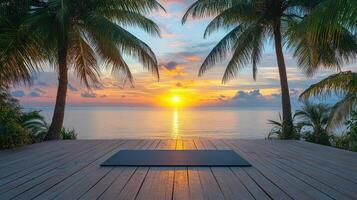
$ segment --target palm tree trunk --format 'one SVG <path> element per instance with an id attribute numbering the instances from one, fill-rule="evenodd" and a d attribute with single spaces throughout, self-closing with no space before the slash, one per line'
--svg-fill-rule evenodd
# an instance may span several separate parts
<path id="1" fill-rule="evenodd" d="M 292 118 L 291 107 L 289 90 L 287 76 L 286 69 L 283 52 L 282 47 L 282 39 L 280 27 L 280 22 L 274 26 L 274 31 L 275 47 L 278 66 L 279 71 L 281 88 L 282 97 L 282 101 L 283 123 L 283 128 L 282 139 L 292 139 L 292 138 L 294 134 Z"/>
<path id="2" fill-rule="evenodd" d="M 65 108 L 67 92 L 68 78 L 67 57 L 67 47 L 65 47 L 60 50 L 59 49 L 58 56 L 59 71 L 58 80 L 58 86 L 56 100 L 54 112 L 53 114 L 51 126 L 50 126 L 47 138 L 49 140 L 56 140 L 60 139 L 60 132 L 62 128 L 63 124 Z"/>

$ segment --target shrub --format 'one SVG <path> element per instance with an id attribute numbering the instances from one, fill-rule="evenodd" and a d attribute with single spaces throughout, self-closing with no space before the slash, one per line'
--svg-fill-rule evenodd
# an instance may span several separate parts
<path id="1" fill-rule="evenodd" d="M 282 133 L 283 127 L 282 118 L 280 114 L 279 112 L 279 121 L 272 120 L 268 120 L 268 124 L 274 125 L 273 126 L 269 133 L 267 138 L 270 139 L 276 138 L 278 139 L 282 139 Z M 295 125 L 293 122 L 294 128 L 293 127 L 294 133 L 292 133 L 292 139 L 299 140 L 300 138 L 300 127 Z"/>
<path id="2" fill-rule="evenodd" d="M 29 133 L 19 124 L 15 122 L 5 122 L 7 123 L 0 122 L 0 149 L 6 149 L 18 147 L 25 145 L 30 143 L 31 139 Z"/>
<path id="3" fill-rule="evenodd" d="M 336 147 L 357 152 L 357 111 L 353 111 L 351 117 L 351 119 L 347 121 L 347 126 L 348 130 L 346 134 L 340 137 L 335 137 L 335 143 Z"/>
<path id="4" fill-rule="evenodd" d="M 22 114 L 20 107 L 17 101 L 9 96 L 8 93 L 0 89 L 0 145 L 0 149 L 3 149 L 19 147 L 30 143 L 30 137 L 29 133 L 25 128 L 21 126 L 20 122 Z"/>
<path id="5" fill-rule="evenodd" d="M 73 140 L 77 139 L 77 134 L 73 128 L 72 129 L 64 128 L 64 126 L 61 130 L 61 138 L 64 140 Z"/>
<path id="6" fill-rule="evenodd" d="M 48 130 L 48 126 L 43 116 L 41 114 L 40 116 L 40 111 L 34 111 L 30 112 L 24 113 L 23 114 L 21 118 L 21 125 L 28 130 L 29 133 L 31 137 L 32 143 L 35 143 L 44 141 L 47 135 Z"/>
<path id="7" fill-rule="evenodd" d="M 306 141 L 326 145 L 330 145 L 330 137 L 327 131 L 327 123 L 329 118 L 330 108 L 328 105 L 322 104 L 315 104 L 308 101 L 304 101 L 302 108 L 296 111 L 294 117 L 297 121 L 297 125 L 301 127 L 300 132 Z"/>
<path id="8" fill-rule="evenodd" d="M 301 136 L 305 139 L 304 140 L 309 142 L 316 143 L 324 145 L 328 145 L 329 147 L 331 144 L 330 140 L 331 141 L 333 137 L 328 134 L 326 133 L 328 132 L 321 131 L 318 138 L 318 140 L 315 133 L 313 132 L 306 132 Z"/>

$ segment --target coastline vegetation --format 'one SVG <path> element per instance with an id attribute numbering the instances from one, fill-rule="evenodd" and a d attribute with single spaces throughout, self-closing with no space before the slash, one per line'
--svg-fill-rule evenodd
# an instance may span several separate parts
<path id="1" fill-rule="evenodd" d="M 352 151 L 357 151 L 357 110 L 351 112 L 351 116 L 344 123 L 333 121 L 329 118 L 334 117 L 333 111 L 334 105 L 330 106 L 325 104 L 319 103 L 313 103 L 309 101 L 304 101 L 302 106 L 300 109 L 296 110 L 293 118 L 295 133 L 295 139 L 302 139 L 306 141 L 323 145 L 331 146 Z M 273 126 L 267 137 L 269 139 L 275 139 L 273 138 L 281 139 L 281 118 L 279 114 L 280 121 L 268 120 L 269 124 L 273 125 Z M 339 125 L 329 125 L 329 123 L 336 123 Z M 335 129 L 336 127 L 339 133 L 334 133 Z"/>
<path id="2" fill-rule="evenodd" d="M 230 30 L 212 50 L 201 65 L 198 76 L 202 75 L 216 64 L 230 57 L 222 80 L 223 83 L 238 76 L 241 69 L 251 65 L 254 81 L 257 77 L 258 67 L 266 41 L 271 39 L 274 43 L 281 87 L 282 117 L 280 139 L 293 139 L 295 136 L 292 116 L 288 81 L 283 50 L 284 47 L 293 52 L 293 56 L 297 59 L 298 67 L 310 77 L 320 68 L 334 69 L 339 70 L 344 63 L 356 59 L 357 45 L 355 37 L 357 9 L 354 0 L 311 0 L 307 1 L 301 0 L 282 0 L 276 1 L 268 0 L 246 1 L 223 0 L 219 1 L 197 0 L 189 7 L 182 19 L 182 23 L 186 22 L 190 17 L 194 19 L 214 17 L 205 29 L 204 38 L 219 30 Z"/>
<path id="3" fill-rule="evenodd" d="M 222 80 L 223 83 L 238 76 L 240 70 L 251 63 L 254 81 L 257 77 L 258 67 L 266 41 L 271 39 L 274 43 L 282 97 L 282 115 L 279 121 L 268 121 L 274 126 L 268 138 L 275 136 L 281 139 L 303 139 L 310 142 L 356 151 L 357 135 L 357 73 L 349 71 L 342 71 L 342 67 L 349 62 L 356 61 L 357 51 L 356 33 L 357 5 L 354 0 L 282 0 L 278 1 L 266 0 L 249 1 L 231 0 L 212 1 L 208 0 L 198 0 L 191 5 L 182 19 L 183 24 L 191 17 L 192 19 L 214 17 L 207 27 L 204 38 L 221 29 L 231 30 L 212 50 L 203 62 L 199 71 L 199 77 L 219 62 L 231 56 Z M 73 129 L 63 128 L 63 123 L 67 92 L 69 70 L 73 70 L 88 89 L 100 83 L 101 60 L 105 61 L 104 66 L 125 82 L 132 83 L 133 78 L 128 66 L 122 56 L 129 55 L 137 59 L 159 79 L 158 63 L 155 55 L 148 45 L 122 27 L 128 25 L 141 29 L 154 36 L 160 36 L 160 30 L 157 24 L 145 16 L 155 10 L 165 10 L 156 0 L 87 1 L 83 0 L 71 1 L 39 0 L 4 0 L 0 5 L 0 148 L 11 148 L 45 140 L 74 139 L 78 136 Z M 25 112 L 16 100 L 9 95 L 8 88 L 19 83 L 31 85 L 31 75 L 40 71 L 43 63 L 50 63 L 58 74 L 58 87 L 52 123 L 48 126 L 39 111 Z M 309 87 L 300 97 L 303 101 L 303 107 L 292 114 L 287 74 L 283 52 L 284 48 L 293 52 L 293 56 L 297 59 L 298 67 L 308 76 L 312 76 L 320 69 L 332 69 L 338 72 Z M 342 97 L 339 102 L 331 106 L 321 103 L 315 103 L 310 98 L 320 97 L 324 98 L 331 95 Z M 333 135 L 333 128 L 345 126 L 345 134 L 341 136 Z"/>
<path id="4" fill-rule="evenodd" d="M 67 93 L 69 69 L 73 71 L 88 89 L 100 83 L 100 73 L 104 68 L 110 71 L 124 83 L 128 82 L 133 85 L 133 78 L 129 67 L 122 56 L 127 55 L 135 58 L 158 79 L 159 75 L 157 59 L 150 47 L 123 27 L 136 27 L 153 36 L 160 36 L 160 29 L 153 21 L 145 16 L 155 10 L 165 10 L 156 0 L 128 0 L 114 1 L 110 0 L 92 1 L 81 0 L 73 1 L 41 0 L 5 0 L 0 3 L 0 78 L 1 84 L 31 83 L 31 74 L 42 70 L 41 64 L 48 62 L 58 75 L 58 86 L 55 105 L 52 119 L 46 140 L 53 140 L 60 139 L 60 135 L 63 124 Z"/>
<path id="5" fill-rule="evenodd" d="M 7 88 L 2 87 L 0 90 L 0 149 L 9 149 L 24 146 L 24 145 L 36 143 L 44 141 L 47 137 L 49 127 L 44 118 L 40 113 L 40 111 L 24 111 L 17 100 L 11 96 L 8 92 Z M 74 129 L 70 129 L 62 128 L 61 133 L 61 139 L 65 140 L 77 138 L 77 134 Z"/>

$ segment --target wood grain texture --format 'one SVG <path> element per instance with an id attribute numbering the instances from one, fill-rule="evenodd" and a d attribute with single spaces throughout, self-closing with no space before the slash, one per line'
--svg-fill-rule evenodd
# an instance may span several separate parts
<path id="1" fill-rule="evenodd" d="M 253 199 L 263 200 L 272 199 L 357 199 L 357 153 L 332 148 L 300 141 L 241 140 L 237 139 L 226 140 L 203 138 L 189 138 L 185 139 L 120 140 L 94 140 L 54 141 L 36 144 L 14 150 L 0 151 L 0 199 L 143 199 L 147 200 L 156 199 Z M 246 168 L 229 167 L 100 167 L 101 163 L 120 149 L 150 149 L 195 150 L 202 149 L 225 150 L 233 149 L 254 166 Z"/>

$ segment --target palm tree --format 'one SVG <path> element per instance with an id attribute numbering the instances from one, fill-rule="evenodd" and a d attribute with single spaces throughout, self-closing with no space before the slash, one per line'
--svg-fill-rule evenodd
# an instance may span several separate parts
<path id="1" fill-rule="evenodd" d="M 294 118 L 296 118 L 298 122 L 297 122 L 301 128 L 308 128 L 308 132 L 307 136 L 305 136 L 308 141 L 315 142 L 321 144 L 329 144 L 329 139 L 328 134 L 326 128 L 330 109 L 327 105 L 323 104 L 312 104 L 312 103 L 308 101 L 304 101 L 303 106 L 300 110 L 297 110 L 294 116 Z M 310 139 L 309 136 L 313 136 Z"/>
<path id="2" fill-rule="evenodd" d="M 23 83 L 31 83 L 31 74 L 39 71 L 41 68 L 39 64 L 45 59 L 43 52 L 40 51 L 38 38 L 33 34 L 29 34 L 28 27 L 24 26 L 23 23 L 26 18 L 26 16 L 32 6 L 38 5 L 41 3 L 36 0 L 5 0 L 0 2 L 0 85 L 4 86 L 8 86 L 12 84 Z"/>
<path id="3" fill-rule="evenodd" d="M 351 115 L 352 111 L 357 108 L 357 73 L 349 71 L 341 72 L 337 74 L 334 74 L 324 79 L 317 83 L 312 85 L 301 94 L 300 98 L 307 99 L 313 96 L 318 96 L 322 97 L 334 95 L 341 96 L 341 100 L 336 103 L 332 108 L 328 122 L 328 127 L 329 129 L 343 124 L 347 118 Z"/>
<path id="4" fill-rule="evenodd" d="M 44 5 L 35 7 L 28 18 L 27 22 L 30 26 L 43 40 L 44 48 L 51 58 L 50 60 L 58 74 L 58 87 L 54 112 L 48 135 L 48 139 L 59 139 L 64 117 L 68 80 L 68 70 L 72 69 L 88 88 L 99 83 L 99 76 L 102 69 L 98 63 L 98 57 L 102 60 L 105 65 L 106 69 L 132 83 L 133 79 L 132 75 L 128 66 L 123 59 L 123 54 L 127 54 L 136 58 L 149 70 L 159 78 L 156 58 L 149 46 L 123 28 L 125 26 L 135 26 L 155 36 L 160 35 L 158 26 L 152 21 L 144 16 L 153 10 L 163 8 L 156 0 L 78 0 L 48 0 Z"/>
<path id="5" fill-rule="evenodd" d="M 302 20 L 306 14 L 321 1 L 283 0 L 222 0 L 218 1 L 206 0 L 198 0 L 190 6 L 183 18 L 181 22 L 185 23 L 189 17 L 196 18 L 215 16 L 206 29 L 204 36 L 205 37 L 220 29 L 232 29 L 213 49 L 206 58 L 200 68 L 199 73 L 200 76 L 218 62 L 224 60 L 228 55 L 232 55 L 224 74 L 222 82 L 224 83 L 230 79 L 236 77 L 239 71 L 250 62 L 252 63 L 253 73 L 253 78 L 256 79 L 257 69 L 257 65 L 260 60 L 266 39 L 270 38 L 274 38 L 275 49 L 280 79 L 282 98 L 283 123 L 282 138 L 287 139 L 293 138 L 294 134 L 294 130 L 292 120 L 291 107 L 288 83 L 283 51 L 283 42 L 289 42 L 289 36 L 292 35 L 290 25 Z M 299 53 L 295 56 L 301 56 Z"/>
<path id="6" fill-rule="evenodd" d="M 323 0 L 313 8 L 313 12 L 305 16 L 299 21 L 291 21 L 290 23 L 288 32 L 289 46 L 295 49 L 295 53 L 294 53 L 300 67 L 305 71 L 308 76 L 312 76 L 319 68 L 336 69 L 340 71 L 343 64 L 348 63 L 356 59 L 357 53 L 357 40 L 356 36 L 357 26 L 357 5 L 355 0 Z"/>

